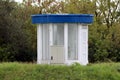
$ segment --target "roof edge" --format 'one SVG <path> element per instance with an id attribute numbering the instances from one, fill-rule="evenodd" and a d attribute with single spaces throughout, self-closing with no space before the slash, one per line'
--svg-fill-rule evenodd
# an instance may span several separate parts
<path id="1" fill-rule="evenodd" d="M 42 24 L 45 23 L 43 24 L 48 23 L 82 23 L 89 24 L 93 22 L 93 15 L 91 14 L 36 14 L 31 16 L 32 18 L 32 23 L 35 24 Z"/>

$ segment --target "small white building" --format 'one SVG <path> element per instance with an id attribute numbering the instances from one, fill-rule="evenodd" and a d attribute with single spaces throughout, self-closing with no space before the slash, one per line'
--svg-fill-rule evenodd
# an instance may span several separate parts
<path id="1" fill-rule="evenodd" d="M 37 63 L 40 64 L 68 64 L 68 65 L 73 63 L 76 62 L 80 63 L 80 64 L 84 65 L 88 64 L 88 24 L 92 23 L 93 21 L 93 15 L 87 14 L 39 14 L 37 15 L 32 15 L 32 23 L 34 24 L 38 24 L 37 29 Z"/>

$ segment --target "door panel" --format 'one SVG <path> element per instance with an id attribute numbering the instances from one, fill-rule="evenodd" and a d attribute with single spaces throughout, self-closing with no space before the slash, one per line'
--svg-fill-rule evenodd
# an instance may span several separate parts
<path id="1" fill-rule="evenodd" d="M 51 63 L 54 64 L 63 64 L 65 60 L 64 47 L 65 46 L 52 46 L 50 47 L 51 59 Z"/>

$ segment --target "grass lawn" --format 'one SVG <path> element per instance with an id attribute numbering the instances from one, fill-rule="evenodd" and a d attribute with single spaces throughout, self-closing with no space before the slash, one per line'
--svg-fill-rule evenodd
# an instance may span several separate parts
<path id="1" fill-rule="evenodd" d="M 28 63 L 17 63 L 13 62 L 15 63 L 0 63 L 0 80 L 120 80 L 120 63 L 104 63 L 94 64 L 90 64 L 86 66 L 82 66 L 78 64 L 70 65 L 72 66 L 58 65 L 39 65 L 30 63 L 26 64 Z"/>

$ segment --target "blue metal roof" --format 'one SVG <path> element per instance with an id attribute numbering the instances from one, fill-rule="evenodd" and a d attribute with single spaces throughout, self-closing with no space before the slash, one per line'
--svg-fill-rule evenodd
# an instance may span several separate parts
<path id="1" fill-rule="evenodd" d="M 32 15 L 32 23 L 34 24 L 38 24 L 51 23 L 82 23 L 89 24 L 93 22 L 93 15 L 91 14 L 35 14 L 37 15 Z"/>

